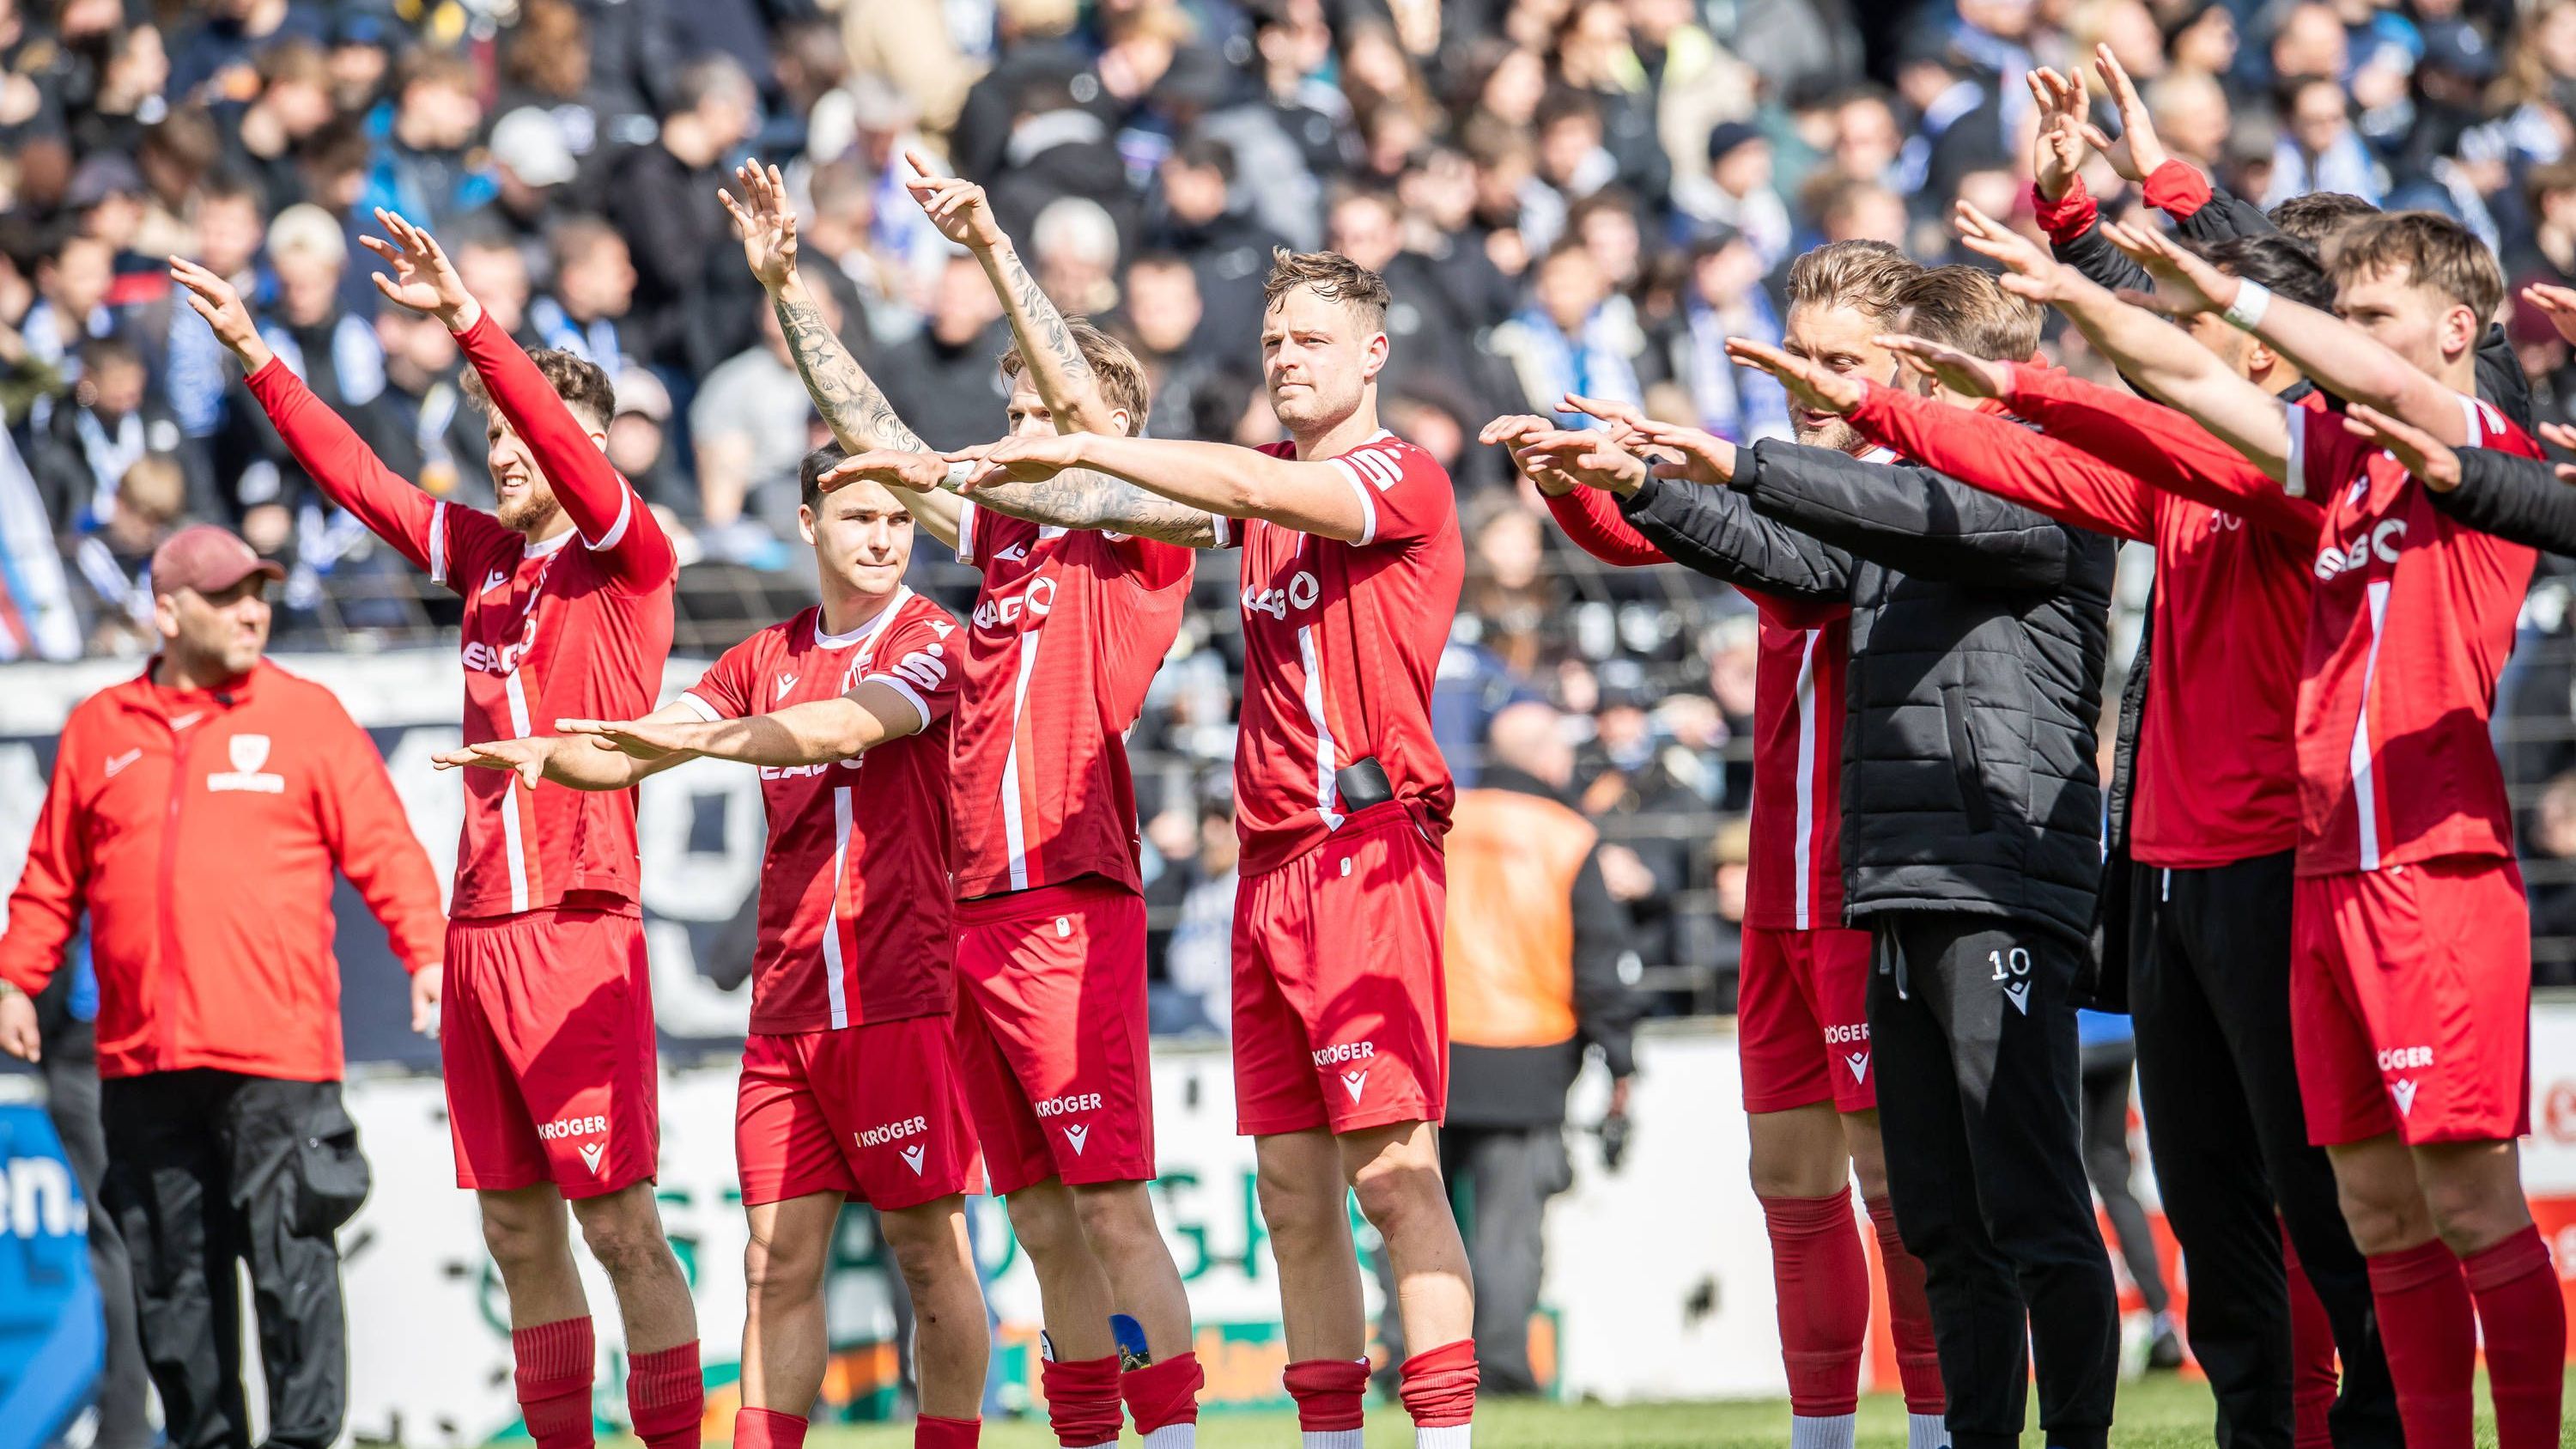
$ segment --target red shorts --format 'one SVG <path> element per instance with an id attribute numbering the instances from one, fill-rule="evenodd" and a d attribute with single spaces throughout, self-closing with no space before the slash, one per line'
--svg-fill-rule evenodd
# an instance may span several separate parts
<path id="1" fill-rule="evenodd" d="M 641 921 L 634 913 L 556 907 L 497 918 L 453 919 L 447 932 L 441 1007 L 441 1053 L 458 1184 L 472 1190 L 513 1190 L 551 1181 L 568 1198 L 595 1197 L 656 1176 L 658 1151 L 657 1052 L 649 969 Z"/>
<path id="2" fill-rule="evenodd" d="M 1873 951 L 1870 932 L 1837 927 L 1783 931 L 1747 926 L 1742 934 L 1737 1031 L 1745 1110 L 1755 1113 L 1782 1111 L 1830 1100 L 1842 1113 L 1872 1109 L 1876 1104 L 1866 1000 Z"/>
<path id="3" fill-rule="evenodd" d="M 916 1017 L 794 1034 L 751 1034 L 746 1041 L 737 1103 L 736 1144 L 743 1202 L 754 1206 L 820 1192 L 839 1192 L 893 1211 L 969 1191 L 975 1174 L 975 1144 L 946 1015 Z"/>
<path id="4" fill-rule="evenodd" d="M 2394 1131 L 2410 1144 L 2509 1140 L 2529 1132 L 2529 1027 L 2531 980 L 2528 906 L 2518 867 L 2508 859 L 2457 857 L 2363 872 L 2297 878 L 2294 889 L 2291 1006 L 2296 1065 L 2311 1142 L 2343 1145 Z"/>
<path id="5" fill-rule="evenodd" d="M 1443 942 L 1446 861 L 1401 806 L 1379 806 L 1375 818 L 1359 815 L 1314 850 L 1275 870 L 1240 882 L 1232 938 L 1232 1029 L 1239 1132 L 1255 1136 L 1325 1128 L 1341 1133 L 1408 1121 L 1440 1122 L 1445 1115 L 1448 1059 Z"/>
<path id="6" fill-rule="evenodd" d="M 959 1002 L 955 1025 L 957 1056 L 994 1193 L 1003 1196 L 1054 1177 L 1072 1185 L 1151 1180 L 1155 1176 L 1145 974 L 1146 914 L 1142 896 L 1110 881 L 1086 879 L 960 903 L 955 913 Z"/>

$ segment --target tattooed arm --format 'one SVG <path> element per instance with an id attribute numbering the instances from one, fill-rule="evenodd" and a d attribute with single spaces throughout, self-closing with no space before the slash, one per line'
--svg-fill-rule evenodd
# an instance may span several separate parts
<path id="1" fill-rule="evenodd" d="M 1089 470 L 1068 469 L 1041 480 L 1014 480 L 986 471 L 972 484 L 974 505 L 1004 515 L 1071 529 L 1104 529 L 1194 548 L 1215 548 L 1218 536 L 1214 515 L 1163 498 L 1115 478 Z M 820 484 L 826 492 L 859 479 L 883 484 L 921 515 L 916 498 L 929 498 L 954 510 L 958 505 L 948 459 L 928 450 L 887 449 L 855 455 L 824 474 Z"/>
<path id="2" fill-rule="evenodd" d="M 929 446 L 902 421 L 890 401 L 827 324 L 796 270 L 796 216 L 777 169 L 752 163 L 737 169 L 745 200 L 719 192 L 745 250 L 747 263 L 767 292 L 789 351 L 816 409 L 838 443 L 853 455 L 883 449 L 927 451 Z M 953 549 L 957 545 L 962 506 L 956 496 L 898 488 L 896 496 L 920 524 Z"/>

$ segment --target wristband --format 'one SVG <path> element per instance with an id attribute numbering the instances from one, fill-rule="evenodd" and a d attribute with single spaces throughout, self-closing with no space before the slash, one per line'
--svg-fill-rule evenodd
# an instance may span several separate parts
<path id="1" fill-rule="evenodd" d="M 2259 324 L 2267 308 L 2272 295 L 2269 289 L 2254 281 L 2241 279 L 2237 296 L 2222 314 L 2225 321 L 2240 330 L 2251 331 Z"/>
<path id="2" fill-rule="evenodd" d="M 978 471 L 978 465 L 970 460 L 958 460 L 950 463 L 942 485 L 951 490 L 958 489 L 975 477 Z"/>

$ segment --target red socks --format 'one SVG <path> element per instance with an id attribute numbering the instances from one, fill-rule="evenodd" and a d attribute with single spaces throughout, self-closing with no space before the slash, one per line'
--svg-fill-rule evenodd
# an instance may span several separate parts
<path id="1" fill-rule="evenodd" d="M 513 1331 L 516 1394 L 528 1432 L 538 1449 L 589 1449 L 594 1443 L 591 1399 L 595 1354 L 592 1319 L 582 1316 Z"/>
<path id="2" fill-rule="evenodd" d="M 1198 1411 L 1197 1397 L 1206 1377 L 1193 1351 L 1137 1369 L 1120 1373 L 1119 1392 L 1139 1436 L 1147 1436 L 1171 1424 L 1197 1421 Z"/>
<path id="3" fill-rule="evenodd" d="M 1047 1360 L 1041 1363 L 1041 1385 L 1054 1432 L 1064 1449 L 1085 1449 L 1117 1443 L 1123 1422 L 1120 1382 L 1120 1361 L 1116 1353 L 1101 1358 L 1078 1361 Z"/>
<path id="4" fill-rule="evenodd" d="M 632 1431 L 650 1449 L 698 1449 L 704 1406 L 704 1385 L 700 1370 L 699 1345 L 695 1340 L 662 1350 L 629 1357 L 627 1391 Z"/>
<path id="5" fill-rule="evenodd" d="M 737 1409 L 734 1424 L 733 1449 L 800 1449 L 806 1435 L 809 1421 L 803 1416 L 765 1409 L 745 1407 Z"/>
<path id="6" fill-rule="evenodd" d="M 1946 1412 L 1946 1401 L 1926 1291 L 1924 1265 L 1906 1247 L 1901 1238 L 1891 1197 L 1881 1196 L 1864 1199 L 1881 1250 L 1891 1327 L 1906 1407 L 1911 1415 L 1940 1416 Z"/>
<path id="7" fill-rule="evenodd" d="M 2285 1229 L 2282 1244 L 2290 1298 L 2294 1419 L 2294 1449 L 2331 1449 L 2330 1415 L 2339 1395 L 2339 1371 L 2332 1322 L 2301 1265 Z"/>
<path id="8" fill-rule="evenodd" d="M 1304 1360 L 1287 1364 L 1283 1377 L 1284 1386 L 1296 1403 L 1301 1431 L 1308 1433 L 1357 1432 L 1364 1423 L 1363 1398 L 1368 1384 L 1369 1364 L 1360 1360 Z"/>
<path id="9" fill-rule="evenodd" d="M 981 1419 L 950 1419 L 923 1415 L 916 1418 L 914 1441 L 915 1449 L 978 1449 Z M 744 1445 L 737 1444 L 734 1449 L 747 1449 Z"/>
<path id="10" fill-rule="evenodd" d="M 2467 1280 L 2451 1250 L 2438 1237 L 2412 1248 L 2368 1257 L 2367 1264 L 2381 1334 L 2408 1449 L 2468 1449 L 2472 1442 L 2475 1316 Z"/>
<path id="11" fill-rule="evenodd" d="M 2559 1442 L 2567 1327 L 2564 1302 L 2547 1247 L 2533 1225 L 2460 1261 L 2480 1325 L 2498 1429 L 2498 1449 L 2555 1449 Z"/>
<path id="12" fill-rule="evenodd" d="M 1856 1412 L 1859 1367 L 1865 1344 L 1869 1307 L 1868 1265 L 1853 1224 L 1848 1191 L 1823 1198 L 1760 1197 L 1771 1246 L 1779 1330 L 1793 1414 L 1802 1417 L 1841 1417 Z"/>
<path id="13" fill-rule="evenodd" d="M 1402 1363 L 1400 1370 L 1399 1397 L 1418 1430 L 1466 1426 L 1472 1419 L 1479 1373 L 1472 1339 L 1463 1339 L 1416 1354 Z"/>

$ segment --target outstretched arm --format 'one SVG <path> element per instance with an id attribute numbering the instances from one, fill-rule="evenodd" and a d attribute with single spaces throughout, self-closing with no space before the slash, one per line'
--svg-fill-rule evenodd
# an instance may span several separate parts
<path id="1" fill-rule="evenodd" d="M 1049 410 L 1056 432 L 1142 432 L 1144 418 L 1130 418 L 1122 429 L 1093 369 L 1078 347 L 1066 319 L 1031 276 L 995 217 L 984 189 L 963 179 L 935 174 L 920 151 L 907 148 L 906 159 L 918 176 L 904 184 L 945 239 L 968 250 L 980 264 L 1001 303 L 1030 381 Z"/>
<path id="2" fill-rule="evenodd" d="M 2280 399 L 2240 377 L 2178 327 L 2120 298 L 2075 270 L 2051 260 L 2023 238 L 1964 201 L 1957 206 L 1953 221 L 1966 247 L 2005 266 L 2004 289 L 2062 311 L 2126 378 L 2152 395 L 2197 419 L 2278 482 L 2287 479 L 2290 438 Z"/>
<path id="3" fill-rule="evenodd" d="M 1069 469 L 1042 479 L 996 482 L 973 487 L 973 505 L 1019 519 L 1073 529 L 1105 529 L 1193 548 L 1212 548 L 1218 543 L 1214 515 L 1173 502 L 1093 470 Z M 948 499 L 977 471 L 972 464 L 958 465 L 936 452 L 881 450 L 855 455 L 826 472 L 819 484 L 826 493 L 854 481 L 876 481 L 906 501 L 933 493 Z"/>
<path id="4" fill-rule="evenodd" d="M 798 274 L 795 212 L 779 171 L 752 161 L 736 169 L 743 199 L 721 189 L 718 194 L 743 245 L 747 263 L 768 296 L 795 366 L 817 411 L 837 442 L 852 455 L 885 449 L 928 451 L 928 445 L 903 422 L 890 402 L 827 323 Z M 957 547 L 962 509 L 957 499 L 946 494 L 899 491 L 896 495 L 921 525 L 951 548 Z"/>
<path id="5" fill-rule="evenodd" d="M 2425 484 L 2434 507 L 2464 525 L 2514 543 L 2561 554 L 2576 551 L 2576 486 L 2576 468 L 2486 447 L 2452 449 L 2428 434 L 2362 404 L 2352 407 L 2343 424 L 2349 433 L 2386 449 Z M 2563 447 L 2576 439 L 2576 431 L 2549 423 L 2550 440 Z"/>
<path id="6" fill-rule="evenodd" d="M 558 720 L 556 729 L 565 736 L 584 736 L 633 757 L 650 761 L 672 755 L 701 756 L 772 767 L 825 763 L 850 758 L 880 744 L 919 732 L 929 723 L 914 699 L 881 679 L 867 679 L 835 698 L 798 704 L 767 714 L 734 719 L 708 718 L 712 711 L 689 708 L 685 694 L 676 719 L 666 719 L 668 708 L 640 721 Z"/>
<path id="7" fill-rule="evenodd" d="M 2372 406 L 2457 447 L 2477 442 L 2458 394 L 2392 351 L 2354 324 L 2226 274 L 2153 229 L 2106 226 L 2103 233 L 2156 278 L 2158 302 L 2179 315 L 2222 312 L 2273 349 L 2319 387 L 2348 401 Z M 2487 319 L 2477 318 L 2471 324 L 2481 335 Z"/>
<path id="8" fill-rule="evenodd" d="M 1338 459 L 1311 461 L 1277 457 L 1255 449 L 1211 442 L 1113 437 L 1084 433 L 1045 438 L 1017 437 L 950 455 L 985 465 L 984 472 L 966 486 L 980 502 L 989 479 L 1047 483 L 1069 469 L 1091 469 L 1203 513 L 1231 519 L 1259 519 L 1310 534 L 1363 544 L 1373 541 L 1373 511 L 1364 490 L 1370 487 L 1352 464 Z"/>
<path id="9" fill-rule="evenodd" d="M 542 779 L 576 790 L 609 791 L 631 788 L 643 779 L 696 757 L 693 751 L 681 750 L 632 752 L 598 736 L 555 735 L 495 740 L 460 747 L 433 757 L 436 769 L 481 768 L 513 771 L 530 790 Z M 682 702 L 661 707 L 637 723 L 655 726 L 697 721 L 703 716 Z"/>

